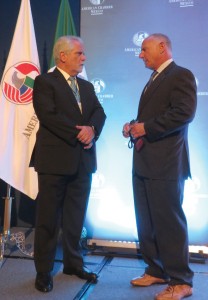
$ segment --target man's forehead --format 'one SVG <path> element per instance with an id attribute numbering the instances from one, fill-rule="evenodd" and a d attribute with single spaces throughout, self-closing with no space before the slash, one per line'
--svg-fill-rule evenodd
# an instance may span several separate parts
<path id="1" fill-rule="evenodd" d="M 156 42 L 157 40 L 157 39 L 153 37 L 149 37 L 145 39 L 144 40 L 142 44 L 142 47 L 145 47 Z"/>

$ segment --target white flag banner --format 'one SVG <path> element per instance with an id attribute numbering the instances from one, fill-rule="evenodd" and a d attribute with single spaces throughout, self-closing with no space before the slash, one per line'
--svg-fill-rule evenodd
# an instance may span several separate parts
<path id="1" fill-rule="evenodd" d="M 33 108 L 32 99 L 34 79 L 40 72 L 39 60 L 30 3 L 30 0 L 22 0 L 15 30 L 10 50 L 2 78 L 0 92 L 0 178 L 8 184 L 18 190 L 27 195 L 32 199 L 36 198 L 38 190 L 37 175 L 33 168 L 29 167 L 30 159 L 35 142 L 36 134 L 39 125 L 38 120 Z"/>

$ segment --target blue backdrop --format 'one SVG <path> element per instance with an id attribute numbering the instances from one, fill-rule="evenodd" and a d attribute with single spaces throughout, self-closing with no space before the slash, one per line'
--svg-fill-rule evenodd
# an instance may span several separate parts
<path id="1" fill-rule="evenodd" d="M 192 0 L 188 1 L 172 0 L 147 0 L 143 1 L 137 0 L 81 0 L 81 35 L 85 43 L 87 59 L 86 64 L 86 70 L 88 78 L 94 85 L 100 101 L 103 105 L 107 116 L 106 126 L 100 139 L 97 144 L 98 148 L 98 170 L 93 179 L 93 186 L 86 221 L 86 226 L 89 238 L 137 241 L 137 236 L 133 203 L 131 179 L 132 150 L 128 149 L 127 142 L 122 136 L 121 131 L 124 123 L 136 117 L 140 94 L 150 75 L 150 70 L 145 69 L 143 62 L 138 57 L 143 38 L 151 33 L 160 32 L 168 35 L 172 41 L 174 58 L 175 62 L 180 65 L 189 68 L 195 75 L 198 87 L 198 105 L 196 117 L 190 126 L 189 133 L 192 180 L 188 180 L 185 187 L 184 208 L 188 220 L 190 244 L 200 245 L 208 244 L 208 159 L 207 152 L 208 141 L 206 135 L 208 107 L 207 103 L 208 97 L 208 67 L 207 52 L 208 20 L 207 15 L 208 5 L 207 0 Z"/>

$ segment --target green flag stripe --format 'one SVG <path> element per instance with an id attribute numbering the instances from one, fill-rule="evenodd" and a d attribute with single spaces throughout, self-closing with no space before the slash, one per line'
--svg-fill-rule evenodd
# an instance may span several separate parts
<path id="1" fill-rule="evenodd" d="M 61 36 L 66 35 L 72 35 L 77 36 L 76 31 L 74 23 L 73 18 L 68 0 L 61 0 L 61 2 L 58 15 L 56 27 L 54 42 L 55 43 L 57 39 Z M 54 67 L 55 63 L 53 57 L 53 53 L 51 56 L 50 68 Z"/>

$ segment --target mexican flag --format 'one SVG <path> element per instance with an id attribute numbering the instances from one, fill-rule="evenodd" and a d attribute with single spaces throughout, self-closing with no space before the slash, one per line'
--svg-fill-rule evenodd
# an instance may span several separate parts
<path id="1" fill-rule="evenodd" d="M 36 137 L 36 133 L 39 125 L 38 120 L 33 108 L 33 85 L 35 77 L 40 73 L 40 68 L 35 35 L 30 3 L 30 0 L 22 0 L 14 34 L 7 61 L 1 81 L 0 92 L 0 178 L 12 187 L 27 195 L 32 199 L 36 198 L 38 190 L 37 175 L 33 168 L 28 167 L 30 160 Z"/>
<path id="2" fill-rule="evenodd" d="M 77 36 L 77 35 L 72 14 L 70 6 L 68 0 L 61 0 L 61 1 L 58 14 L 56 26 L 54 41 L 54 44 L 59 37 L 66 35 L 70 35 Z M 52 72 L 55 68 L 55 64 L 53 56 L 53 53 L 51 56 L 50 68 L 48 72 Z M 79 76 L 87 80 L 87 76 L 85 68 L 85 66 L 82 71 L 78 76 Z"/>

